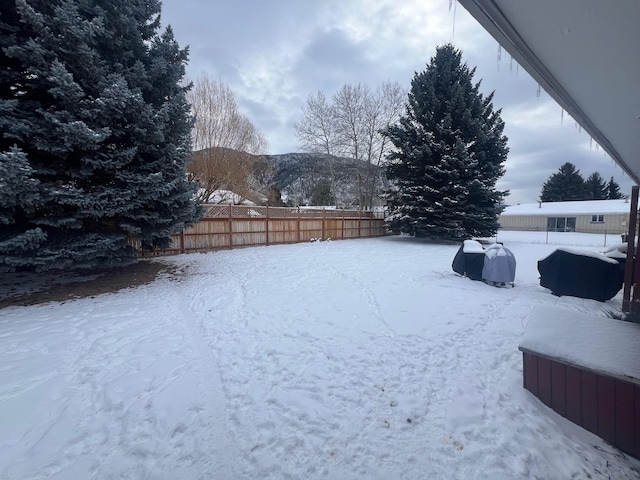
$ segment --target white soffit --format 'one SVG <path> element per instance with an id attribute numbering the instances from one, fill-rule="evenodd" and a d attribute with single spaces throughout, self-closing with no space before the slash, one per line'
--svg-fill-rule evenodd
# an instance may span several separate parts
<path id="1" fill-rule="evenodd" d="M 636 183 L 640 183 L 640 0 L 458 0 L 500 44 L 582 127 Z"/>

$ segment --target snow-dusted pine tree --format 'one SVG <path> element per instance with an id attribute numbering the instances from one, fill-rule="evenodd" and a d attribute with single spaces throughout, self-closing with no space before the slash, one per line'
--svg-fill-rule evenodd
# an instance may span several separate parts
<path id="1" fill-rule="evenodd" d="M 195 187 L 187 181 L 185 165 L 191 154 L 190 139 L 191 118 L 182 83 L 188 52 L 179 48 L 170 29 L 160 32 L 160 0 L 19 0 L 3 3 L 0 19 L 0 113 L 0 270 L 32 269 L 39 270 L 92 268 L 130 263 L 135 257 L 132 240 L 147 248 L 167 246 L 170 234 L 197 220 L 199 211 L 192 199 Z"/>
<path id="2" fill-rule="evenodd" d="M 602 177 L 599 172 L 594 172 L 585 180 L 586 200 L 602 200 L 607 199 L 607 184 Z"/>
<path id="3" fill-rule="evenodd" d="M 611 200 L 612 199 L 621 199 L 625 196 L 620 192 L 620 187 L 617 182 L 615 182 L 613 177 L 611 177 L 609 182 L 608 182 L 606 187 L 607 191 L 607 199 Z"/>
<path id="4" fill-rule="evenodd" d="M 485 97 L 479 92 L 480 82 L 473 84 L 474 69 L 470 69 L 462 61 L 462 53 L 449 43 L 438 48 L 424 72 L 416 73 L 412 81 L 406 111 L 398 123 L 385 130 L 395 149 L 388 157 L 387 176 L 395 185 L 387 194 L 387 204 L 390 209 L 388 226 L 393 232 L 443 239 L 459 239 L 474 236 L 491 236 L 497 231 L 499 207 L 508 192 L 496 190 L 496 182 L 504 173 L 503 164 L 508 154 L 507 139 L 503 134 L 504 124 L 500 116 L 501 110 L 494 111 L 492 103 L 493 93 Z"/>
<path id="5" fill-rule="evenodd" d="M 581 201 L 587 199 L 587 192 L 584 179 L 579 171 L 572 162 L 567 162 L 559 168 L 558 172 L 552 174 L 542 187 L 539 201 L 546 202 L 575 201 Z"/>

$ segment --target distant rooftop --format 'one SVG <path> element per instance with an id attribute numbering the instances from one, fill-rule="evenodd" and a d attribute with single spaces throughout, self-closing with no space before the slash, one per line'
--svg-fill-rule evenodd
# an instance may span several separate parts
<path id="1" fill-rule="evenodd" d="M 623 199 L 618 200 L 599 200 L 579 201 L 557 202 L 549 202 L 521 204 L 506 207 L 500 216 L 535 215 L 542 215 L 546 216 L 560 214 L 595 214 L 630 213 L 630 201 Z"/>

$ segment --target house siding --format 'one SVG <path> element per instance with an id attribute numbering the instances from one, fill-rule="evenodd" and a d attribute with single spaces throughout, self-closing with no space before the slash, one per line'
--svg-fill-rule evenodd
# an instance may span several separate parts
<path id="1" fill-rule="evenodd" d="M 512 215 L 504 216 L 500 215 L 498 219 L 501 229 L 512 230 L 543 231 L 545 231 L 547 227 L 547 216 L 540 215 L 536 216 L 522 215 Z"/>
<path id="2" fill-rule="evenodd" d="M 595 212 L 591 214 L 579 214 L 563 213 L 543 215 L 501 215 L 498 220 L 501 229 L 510 230 L 539 231 L 547 231 L 547 219 L 555 217 L 565 217 L 576 218 L 576 227 L 574 231 L 584 233 L 603 233 L 620 234 L 625 233 L 627 229 L 628 213 L 601 213 Z M 592 215 L 603 215 L 603 222 L 592 222 Z"/>

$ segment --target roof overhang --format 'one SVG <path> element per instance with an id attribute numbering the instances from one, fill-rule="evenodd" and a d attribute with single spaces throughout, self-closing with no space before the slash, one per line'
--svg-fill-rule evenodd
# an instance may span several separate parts
<path id="1" fill-rule="evenodd" d="M 635 182 L 640 184 L 640 0 L 459 0 L 462 5 L 539 84 L 607 153 Z"/>

